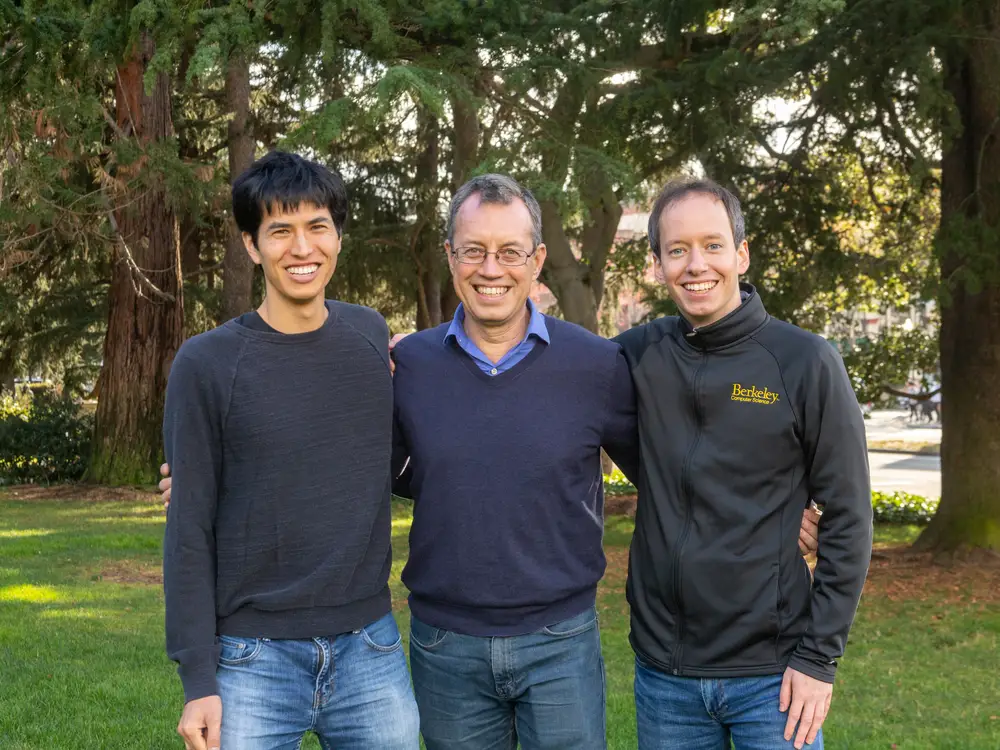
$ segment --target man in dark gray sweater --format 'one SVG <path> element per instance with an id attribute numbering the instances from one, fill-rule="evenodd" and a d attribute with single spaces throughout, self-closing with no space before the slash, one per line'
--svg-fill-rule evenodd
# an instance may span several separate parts
<path id="1" fill-rule="evenodd" d="M 390 609 L 390 462 L 392 439 L 392 384 L 388 364 L 388 330 L 380 314 L 367 308 L 324 300 L 324 290 L 335 269 L 348 205 L 343 181 L 324 167 L 293 155 L 275 152 L 256 162 L 233 186 L 233 210 L 249 255 L 263 269 L 267 296 L 258 310 L 185 342 L 173 362 L 166 397 L 164 440 L 174 479 L 164 543 L 167 651 L 178 664 L 186 701 L 178 729 L 188 749 L 264 750 L 297 746 L 305 732 L 316 732 L 324 745 L 353 750 L 417 749 L 418 721 L 399 634 Z"/>

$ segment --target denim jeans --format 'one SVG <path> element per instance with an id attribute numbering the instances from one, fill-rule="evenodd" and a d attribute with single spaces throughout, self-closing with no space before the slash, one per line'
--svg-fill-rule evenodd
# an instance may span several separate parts
<path id="1" fill-rule="evenodd" d="M 217 674 L 223 706 L 222 745 L 223 750 L 298 750 L 304 734 L 315 731 L 324 750 L 416 750 L 419 746 L 418 718 L 398 629 L 391 613 L 358 631 L 331 637 L 291 640 L 219 636 L 222 649 Z"/>
<path id="2" fill-rule="evenodd" d="M 779 697 L 782 674 L 755 677 L 715 679 L 673 676 L 645 665 L 643 660 L 636 658 L 634 683 L 639 750 L 729 750 L 731 741 L 737 750 L 783 750 L 794 747 L 793 741 L 783 739 L 788 714 L 779 712 Z M 821 731 L 810 746 L 810 750 L 823 750 Z"/>
<path id="3" fill-rule="evenodd" d="M 579 615 L 531 634 L 506 637 L 481 637 L 464 635 L 433 627 L 411 617 L 410 660 L 423 737 L 428 750 L 512 750 L 520 743 L 522 750 L 602 750 L 606 749 L 604 669 L 596 611 L 592 608 Z"/>

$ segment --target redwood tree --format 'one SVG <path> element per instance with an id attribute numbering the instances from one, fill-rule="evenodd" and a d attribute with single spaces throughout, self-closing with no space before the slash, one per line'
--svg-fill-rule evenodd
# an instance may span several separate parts
<path id="1" fill-rule="evenodd" d="M 93 453 L 87 479 L 109 485 L 152 482 L 161 454 L 161 427 L 163 403 L 169 369 L 183 336 L 183 305 L 180 280 L 180 259 L 177 222 L 163 183 L 163 175 L 148 165 L 173 134 L 169 74 L 157 72 L 148 91 L 143 83 L 156 47 L 149 33 L 142 31 L 124 62 L 117 69 L 115 93 L 117 138 L 134 144 L 132 163 L 119 163 L 116 178 L 128 188 L 111 215 L 111 224 L 117 235 L 116 256 L 109 294 L 109 313 L 102 368 Z"/>

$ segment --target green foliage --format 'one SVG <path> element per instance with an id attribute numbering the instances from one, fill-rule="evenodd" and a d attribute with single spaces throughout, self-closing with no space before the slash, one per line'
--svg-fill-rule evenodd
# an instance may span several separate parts
<path id="1" fill-rule="evenodd" d="M 70 399 L 58 396 L 48 389 L 35 389 L 29 399 L 26 395 L 0 397 L 0 483 L 48 483 L 80 480 L 86 468 L 93 430 L 93 420 L 90 414 L 81 411 L 80 404 Z"/>
<path id="2" fill-rule="evenodd" d="M 922 525 L 928 524 L 938 509 L 939 500 L 924 497 L 900 491 L 888 493 L 873 490 L 872 497 L 875 523 L 883 524 Z"/>
<path id="3" fill-rule="evenodd" d="M 892 493 L 872 491 L 872 501 L 874 516 L 874 522 L 880 524 L 913 525 L 927 525 L 937 510 L 940 501 L 899 491 Z M 604 476 L 604 491 L 606 496 L 628 496 L 637 494 L 637 490 L 616 467 L 612 473 Z"/>
<path id="4" fill-rule="evenodd" d="M 884 397 L 883 384 L 901 388 L 915 375 L 920 376 L 934 374 L 938 368 L 938 344 L 936 332 L 929 332 L 916 328 L 908 331 L 901 327 L 892 327 L 877 336 L 842 342 L 840 347 L 844 361 L 859 403 L 876 402 Z"/>

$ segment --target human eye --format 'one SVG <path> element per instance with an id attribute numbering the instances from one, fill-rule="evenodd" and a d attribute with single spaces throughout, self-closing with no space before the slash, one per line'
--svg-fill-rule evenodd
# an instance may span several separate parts
<path id="1" fill-rule="evenodd" d="M 519 263 L 527 256 L 524 252 L 516 248 L 504 248 L 499 251 L 499 257 L 502 262 L 513 263 Z"/>
<path id="2" fill-rule="evenodd" d="M 722 244 L 717 242 L 711 242 L 706 248 L 713 251 L 718 251 L 723 249 Z"/>
<path id="3" fill-rule="evenodd" d="M 667 249 L 667 255 L 671 257 L 677 257 L 681 256 L 684 252 L 684 248 L 679 246 Z"/>
<path id="4" fill-rule="evenodd" d="M 461 257 L 470 260 L 480 260 L 484 259 L 486 253 L 484 249 L 479 247 L 467 247 L 459 250 L 458 253 Z"/>

